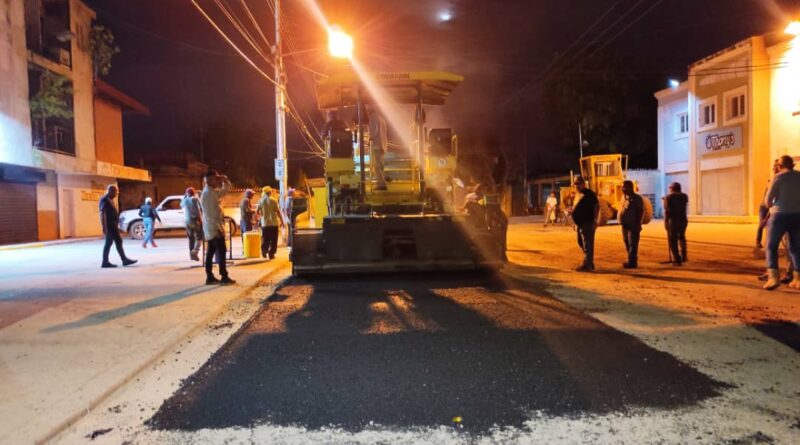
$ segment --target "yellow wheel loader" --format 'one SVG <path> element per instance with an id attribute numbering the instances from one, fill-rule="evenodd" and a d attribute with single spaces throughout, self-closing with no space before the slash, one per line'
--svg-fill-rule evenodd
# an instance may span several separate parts
<path id="1" fill-rule="evenodd" d="M 426 129 L 425 107 L 442 105 L 464 78 L 445 72 L 394 72 L 378 74 L 364 80 L 354 73 L 342 73 L 318 82 L 315 89 L 318 106 L 321 110 L 335 110 L 353 115 L 353 124 L 343 129 L 343 121 L 331 128 L 325 139 L 325 177 L 309 186 L 308 211 L 298 216 L 290 257 L 294 274 L 446 270 L 500 267 L 504 259 L 507 220 L 496 201 L 484 200 L 479 212 L 463 213 L 461 203 L 453 203 L 455 186 L 463 184 L 454 176 L 458 153 L 457 138 L 449 128 Z M 391 106 L 394 112 L 384 113 L 395 133 L 412 127 L 411 136 L 390 142 L 381 163 L 375 157 L 374 139 L 368 119 Z M 398 122 L 397 116 L 411 117 L 408 121 Z"/>
<path id="2" fill-rule="evenodd" d="M 606 155 L 597 155 L 582 157 L 580 161 L 580 171 L 589 189 L 596 193 L 600 204 L 600 212 L 597 225 L 605 225 L 611 220 L 616 219 L 624 201 L 624 196 L 622 190 L 622 185 L 626 178 L 627 166 L 627 156 L 619 154 L 610 154 Z M 653 206 L 650 200 L 643 196 L 644 210 L 643 224 L 649 223 L 653 217 Z M 562 190 L 560 195 L 571 194 L 578 197 L 581 195 L 572 187 L 567 190 Z M 634 181 L 634 191 L 639 192 L 638 182 Z"/>

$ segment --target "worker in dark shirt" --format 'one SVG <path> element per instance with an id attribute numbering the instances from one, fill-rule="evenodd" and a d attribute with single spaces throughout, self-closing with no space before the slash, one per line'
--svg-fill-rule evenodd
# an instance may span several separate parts
<path id="1" fill-rule="evenodd" d="M 633 182 L 629 180 L 624 180 L 622 187 L 622 191 L 624 195 L 624 200 L 618 216 L 622 229 L 622 233 L 628 257 L 628 259 L 623 265 L 624 268 L 632 269 L 638 267 L 638 248 L 644 213 L 644 206 L 642 197 L 635 192 Z"/>
<path id="2" fill-rule="evenodd" d="M 338 111 L 335 109 L 330 109 L 327 113 L 327 120 L 322 130 L 322 135 L 323 140 L 332 137 L 333 132 L 337 131 L 348 130 L 347 124 L 338 116 Z"/>
<path id="3" fill-rule="evenodd" d="M 669 192 L 663 199 L 665 215 L 665 227 L 667 231 L 669 248 L 671 253 L 671 258 L 672 264 L 679 266 L 687 260 L 687 247 L 685 235 L 688 224 L 687 210 L 688 200 L 688 196 L 682 192 L 680 183 L 674 181 L 668 188 Z"/>
<path id="4" fill-rule="evenodd" d="M 580 194 L 580 198 L 575 205 L 572 213 L 572 217 L 577 229 L 578 243 L 582 248 L 585 254 L 583 264 L 576 270 L 582 272 L 590 272 L 595 270 L 593 261 L 595 232 L 597 227 L 597 220 L 599 212 L 599 202 L 595 193 L 586 186 L 585 180 L 581 177 L 575 178 L 575 186 Z"/>
<path id="5" fill-rule="evenodd" d="M 100 219 L 105 239 L 103 254 L 102 268 L 112 268 L 117 266 L 109 261 L 109 255 L 111 244 L 114 244 L 124 266 L 135 264 L 137 260 L 131 259 L 126 256 L 122 245 L 122 241 L 118 226 L 119 220 L 119 214 L 114 202 L 118 192 L 117 188 L 114 184 L 107 186 L 107 193 L 100 198 L 99 205 Z"/>

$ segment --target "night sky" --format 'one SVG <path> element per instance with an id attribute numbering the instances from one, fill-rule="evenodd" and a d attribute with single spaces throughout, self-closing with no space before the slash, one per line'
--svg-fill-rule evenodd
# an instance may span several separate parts
<path id="1" fill-rule="evenodd" d="M 631 156 L 633 166 L 655 167 L 656 101 L 651 94 L 664 87 L 671 76 L 685 81 L 687 65 L 747 37 L 782 30 L 790 18 L 800 16 L 800 6 L 793 0 L 318 0 L 329 19 L 355 36 L 357 56 L 375 71 L 449 70 L 467 78 L 438 116 L 460 134 L 460 146 L 492 151 L 501 147 L 509 153 L 521 156 L 526 142 L 531 173 L 542 173 L 559 168 L 551 154 L 557 149 L 555 130 L 548 125 L 542 97 L 544 79 L 586 79 L 621 66 L 634 77 L 637 94 L 630 97 L 649 114 L 647 131 L 652 132 L 652 152 Z M 196 152 L 201 129 L 222 122 L 233 122 L 263 137 L 263 159 L 274 158 L 274 92 L 272 87 L 235 53 L 187 0 L 86 0 L 98 13 L 98 22 L 113 29 L 122 52 L 116 56 L 108 81 L 149 106 L 152 116 L 126 116 L 125 137 L 127 163 L 136 164 L 141 154 Z M 313 71 L 326 72 L 331 68 L 324 34 L 297 0 L 283 0 L 290 47 L 284 50 L 299 53 L 287 59 L 289 94 L 303 115 L 322 124 L 322 114 L 316 110 L 311 93 Z M 313 173 L 321 164 L 308 160 L 303 140 L 288 122 L 290 159 Z M 272 40 L 273 19 L 266 0 L 246 0 L 266 35 Z M 211 0 L 199 2 L 244 47 L 244 43 Z M 453 20 L 440 22 L 438 14 L 449 10 Z M 241 0 L 225 0 L 235 9 Z M 260 65 L 271 74 L 271 68 L 261 61 Z"/>

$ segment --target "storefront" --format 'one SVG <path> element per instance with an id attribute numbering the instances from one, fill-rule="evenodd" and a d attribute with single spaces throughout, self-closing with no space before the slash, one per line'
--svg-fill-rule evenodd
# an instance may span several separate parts
<path id="1" fill-rule="evenodd" d="M 688 80 L 675 87 L 659 91 L 655 95 L 659 102 L 658 123 L 659 166 L 664 192 L 671 182 L 680 182 L 690 199 L 690 212 L 694 215 L 736 217 L 746 220 L 756 219 L 771 172 L 772 160 L 784 154 L 800 157 L 800 114 L 794 115 L 792 108 L 800 108 L 800 66 L 798 38 L 767 36 L 749 38 L 689 66 Z M 793 72 L 797 75 L 792 82 L 785 76 Z"/>

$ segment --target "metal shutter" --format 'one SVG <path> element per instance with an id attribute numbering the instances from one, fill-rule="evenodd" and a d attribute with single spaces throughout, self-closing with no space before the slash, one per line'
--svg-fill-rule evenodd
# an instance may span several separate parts
<path id="1" fill-rule="evenodd" d="M 36 185 L 0 181 L 0 244 L 5 244 L 38 241 Z"/>

